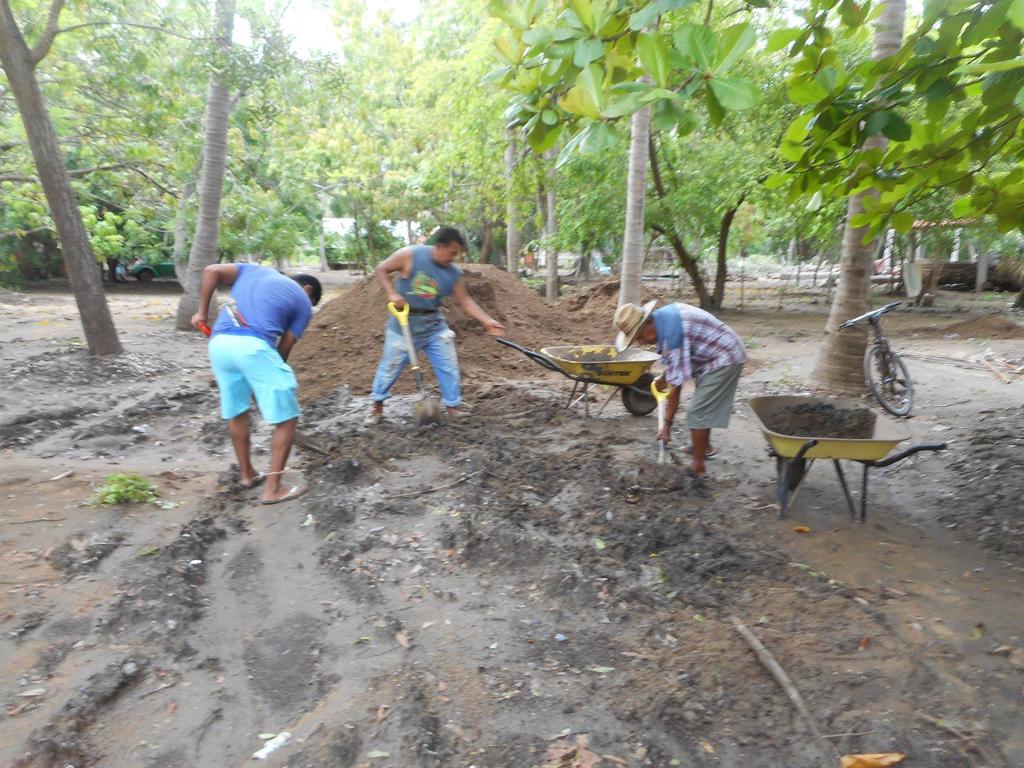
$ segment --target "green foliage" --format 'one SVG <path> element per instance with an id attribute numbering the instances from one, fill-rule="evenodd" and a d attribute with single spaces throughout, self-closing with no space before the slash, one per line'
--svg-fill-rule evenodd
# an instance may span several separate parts
<path id="1" fill-rule="evenodd" d="M 131 503 L 152 503 L 158 500 L 159 493 L 157 487 L 145 477 L 132 473 L 116 473 L 107 476 L 103 485 L 99 486 L 92 501 L 93 505 L 113 505 Z"/>
<path id="2" fill-rule="evenodd" d="M 820 192 L 827 198 L 873 188 L 879 195 L 866 200 L 866 211 L 850 223 L 868 227 L 869 238 L 888 224 L 905 233 L 929 198 L 943 199 L 937 218 L 992 216 L 1000 232 L 1024 227 L 1024 135 L 1024 66 L 1021 0 L 926 3 L 923 17 L 917 20 L 898 53 L 881 61 L 841 56 L 843 46 L 865 37 L 873 6 L 815 0 L 800 14 L 807 25 L 774 33 L 768 44 L 786 49 L 793 62 L 788 83 L 790 98 L 803 109 L 791 125 L 780 150 L 789 164 L 788 173 L 773 180 L 774 186 L 785 187 L 791 200 Z M 865 142 L 876 134 L 889 139 L 884 149 Z"/>
<path id="3" fill-rule="evenodd" d="M 718 29 L 692 20 L 693 0 L 636 0 L 614 3 L 603 0 L 560 0 L 549 4 L 526 0 L 491 0 L 491 13 L 505 23 L 494 44 L 502 65 L 488 79 L 501 84 L 515 94 L 505 116 L 510 125 L 520 126 L 533 150 L 542 154 L 563 139 L 559 165 L 576 153 L 601 152 L 614 147 L 622 135 L 613 125 L 649 105 L 657 114 L 657 124 L 668 131 L 677 123 L 687 130 L 692 130 L 692 103 L 703 103 L 711 123 L 720 124 L 729 111 L 748 110 L 762 101 L 762 90 L 756 82 L 732 71 L 756 42 L 756 31 L 748 20 Z"/>

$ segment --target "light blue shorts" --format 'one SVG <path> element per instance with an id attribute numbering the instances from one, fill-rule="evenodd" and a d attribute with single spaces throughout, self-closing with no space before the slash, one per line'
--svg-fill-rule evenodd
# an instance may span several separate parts
<path id="1" fill-rule="evenodd" d="M 220 333 L 213 336 L 208 346 L 209 357 L 220 392 L 222 418 L 231 419 L 250 410 L 254 395 L 261 415 L 269 424 L 278 424 L 299 417 L 300 409 L 296 395 L 297 381 L 294 372 L 268 342 L 255 336 L 227 334 Z"/>

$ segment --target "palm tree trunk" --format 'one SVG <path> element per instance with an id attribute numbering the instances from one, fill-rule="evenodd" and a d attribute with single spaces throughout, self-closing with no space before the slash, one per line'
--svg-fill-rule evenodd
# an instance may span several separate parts
<path id="1" fill-rule="evenodd" d="M 627 303 L 639 304 L 642 296 L 641 281 L 643 266 L 643 237 L 645 225 L 645 205 L 651 113 L 650 108 L 646 107 L 632 115 L 631 126 L 631 139 L 628 164 L 626 216 L 620 279 L 619 307 Z"/>
<path id="2" fill-rule="evenodd" d="M 183 294 L 177 309 L 176 327 L 180 330 L 189 330 L 191 317 L 199 308 L 199 290 L 203 269 L 218 261 L 219 219 L 227 157 L 227 134 L 231 100 L 227 81 L 220 67 L 213 67 L 209 73 L 204 132 L 203 160 L 199 186 L 199 207 L 196 230 L 191 247 Z M 236 0 L 216 0 L 214 58 L 226 56 L 230 51 Z"/>
<path id="3" fill-rule="evenodd" d="M 89 352 L 94 355 L 120 354 L 122 349 L 103 289 L 102 277 L 78 208 L 78 204 L 58 141 L 35 72 L 35 66 L 44 58 L 55 35 L 63 1 L 53 0 L 46 30 L 34 48 L 29 48 L 18 26 L 7 0 L 0 0 L 0 61 L 18 107 L 39 177 L 57 232 L 67 272 L 75 298 Z"/>
<path id="4" fill-rule="evenodd" d="M 839 324 L 867 311 L 873 258 L 875 247 L 873 242 L 863 243 L 866 227 L 852 227 L 851 220 L 864 210 L 864 198 L 878 193 L 870 189 L 849 197 L 840 264 L 841 280 L 834 298 L 826 328 L 827 335 L 811 377 L 812 382 L 829 389 L 853 393 L 866 391 L 866 386 L 862 371 L 862 363 L 867 337 L 863 329 L 837 330 Z M 887 58 L 898 51 L 902 43 L 905 20 L 906 0 L 887 0 L 876 24 L 872 59 L 877 60 Z M 887 141 L 882 135 L 875 135 L 865 141 L 865 149 L 885 148 Z"/>
<path id="5" fill-rule="evenodd" d="M 514 172 L 516 165 L 516 143 L 514 130 L 508 129 L 507 134 L 507 142 L 504 155 L 506 190 L 506 270 L 514 275 L 518 270 L 519 253 L 521 249 L 521 237 L 518 208 L 514 192 Z"/>

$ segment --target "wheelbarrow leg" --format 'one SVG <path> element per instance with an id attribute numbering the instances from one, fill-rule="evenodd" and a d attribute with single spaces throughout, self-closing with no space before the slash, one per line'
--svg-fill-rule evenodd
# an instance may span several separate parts
<path id="1" fill-rule="evenodd" d="M 567 401 L 566 408 L 568 409 L 572 407 L 577 390 L 580 384 L 580 381 L 574 381 L 573 386 Z"/>
<path id="2" fill-rule="evenodd" d="M 854 503 L 842 468 L 839 460 L 833 458 L 833 463 L 841 486 L 848 505 L 851 519 L 856 519 L 856 512 Z"/>
<path id="3" fill-rule="evenodd" d="M 789 492 L 788 483 L 789 465 L 789 461 L 780 456 L 777 460 L 778 488 L 777 493 L 780 510 L 780 518 L 784 518 L 786 515 Z"/>

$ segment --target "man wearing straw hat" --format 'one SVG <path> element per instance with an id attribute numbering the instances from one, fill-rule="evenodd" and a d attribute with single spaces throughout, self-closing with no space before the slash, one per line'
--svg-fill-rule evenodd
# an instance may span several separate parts
<path id="1" fill-rule="evenodd" d="M 667 404 L 666 420 L 658 439 L 668 442 L 672 423 L 678 407 L 682 386 L 690 379 L 696 380 L 696 387 L 687 407 L 687 425 L 691 432 L 691 445 L 683 450 L 692 456 L 692 468 L 696 474 L 705 474 L 705 459 L 714 457 L 715 453 L 710 444 L 711 429 L 728 427 L 738 382 L 746 356 L 742 341 L 732 329 L 706 311 L 683 303 L 671 303 L 655 311 L 656 300 L 641 306 L 629 303 L 618 308 L 614 316 L 613 325 L 619 331 L 615 346 L 621 351 L 634 343 L 656 345 L 665 369 L 659 388 L 666 382 L 672 387 Z"/>

